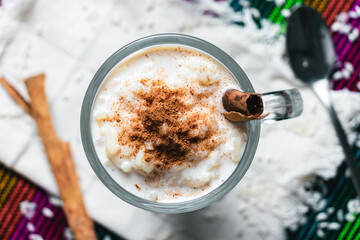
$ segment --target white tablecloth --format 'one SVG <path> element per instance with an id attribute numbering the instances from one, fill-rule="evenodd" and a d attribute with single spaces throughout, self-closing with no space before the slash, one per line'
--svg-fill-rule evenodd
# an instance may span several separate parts
<path id="1" fill-rule="evenodd" d="M 305 194 L 302 187 L 307 178 L 316 173 L 328 178 L 333 175 L 336 167 L 342 161 L 342 153 L 326 114 L 310 91 L 296 81 L 287 65 L 282 58 L 284 38 L 270 45 L 263 40 L 272 36 L 276 31 L 276 27 L 269 24 L 261 31 L 250 25 L 245 28 L 230 25 L 227 20 L 231 12 L 226 3 L 215 3 L 206 0 L 193 5 L 180 1 L 125 1 L 107 0 L 101 1 L 43 0 L 33 1 L 7 0 L 0 9 L 0 73 L 19 89 L 22 94 L 26 95 L 23 79 L 33 74 L 44 72 L 47 76 L 46 88 L 57 133 L 62 139 L 70 142 L 87 209 L 92 217 L 112 230 L 131 239 L 165 239 L 171 237 L 175 239 L 283 239 L 285 226 L 295 226 L 301 219 L 306 207 L 297 194 Z M 84 93 L 96 70 L 111 54 L 124 45 L 140 37 L 161 32 L 181 32 L 197 36 L 216 44 L 235 58 L 248 75 L 258 92 L 262 92 L 294 87 L 300 88 L 305 100 L 304 114 L 300 118 L 272 125 L 264 126 L 258 152 L 251 168 L 238 187 L 222 200 L 203 210 L 192 213 L 169 216 L 147 212 L 131 206 L 117 198 L 97 179 L 86 158 L 81 144 L 79 128 L 80 109 Z M 53 193 L 58 194 L 56 183 L 50 169 L 34 124 L 9 97 L 0 86 L 0 160 Z M 336 93 L 338 109 L 348 129 L 350 125 L 351 111 L 341 104 L 350 101 L 360 102 L 359 97 L 347 92 Z M 213 8 L 223 15 L 224 19 L 215 19 L 201 15 L 204 8 Z"/>

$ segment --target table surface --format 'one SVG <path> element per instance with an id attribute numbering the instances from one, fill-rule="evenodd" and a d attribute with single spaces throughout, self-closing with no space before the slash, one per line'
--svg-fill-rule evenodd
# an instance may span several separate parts
<path id="1" fill-rule="evenodd" d="M 44 0 L 32 1 L 24 1 L 23 12 L 11 8 L 6 13 L 0 8 L 0 26 L 6 34 L 0 33 L 0 72 L 25 95 L 25 88 L 21 79 L 37 73 L 45 71 L 47 78 L 46 89 L 50 103 L 55 127 L 60 137 L 70 142 L 87 208 L 97 222 L 96 227 L 99 239 L 116 239 L 116 235 L 100 225 L 102 224 L 119 233 L 137 229 L 128 223 L 139 221 L 136 216 L 143 216 L 139 223 L 153 221 L 154 215 L 129 206 L 112 195 L 99 181 L 90 167 L 82 150 L 79 131 L 79 113 L 83 96 L 88 84 L 98 67 L 109 55 L 121 46 L 139 37 L 153 33 L 151 29 L 138 26 L 138 34 L 126 34 L 130 30 L 122 21 L 134 20 L 151 6 L 144 2 L 137 10 L 123 2 L 119 4 L 114 1 L 92 1 L 86 4 L 69 0 L 48 2 Z M 5 214 L 20 202 L 33 200 L 37 196 L 36 201 L 42 201 L 41 209 L 46 207 L 52 210 L 62 227 L 62 232 L 66 230 L 66 221 L 60 208 L 51 205 L 48 193 L 58 195 L 56 183 L 50 169 L 34 124 L 30 118 L 22 113 L 0 87 L 0 158 L 4 165 L 0 165 L 0 220 L 7 223 L 16 220 L 25 229 L 22 234 L 31 234 L 26 217 Z M 355 193 L 346 172 L 346 167 L 344 163 L 339 167 L 336 177 L 325 181 L 320 179 L 311 188 L 320 193 L 323 205 L 318 209 L 307 212 L 308 217 L 299 228 L 287 232 L 288 239 L 360 239 L 360 214 L 353 214 L 353 221 L 338 220 L 340 209 L 345 217 L 350 200 L 355 200 Z M 360 40 L 350 41 L 348 35 L 334 30 L 332 34 L 339 59 L 339 67 L 334 69 L 331 77 L 333 90 L 346 89 L 353 91 L 360 91 L 359 79 L 360 67 L 359 56 Z M 286 25 L 284 16 L 289 8 L 300 1 L 289 0 L 279 5 L 274 1 L 254 0 L 244 4 L 236 0 L 228 1 L 235 12 L 241 12 L 245 6 L 257 9 L 261 17 L 254 19 L 259 28 L 263 27 L 260 18 L 268 19 L 275 24 L 279 24 L 283 32 Z M 341 12 L 355 12 L 360 4 L 360 0 L 340 1 L 304 1 L 318 10 L 326 21 L 330 28 Z M 4 239 L 10 238 L 10 234 L 18 225 L 13 224 L 0 227 L 0 235 Z M 351 62 L 354 69 L 350 77 L 337 76 L 346 62 Z M 319 222 L 340 222 L 340 227 L 335 226 L 333 230 L 325 230 Z M 109 205 L 115 206 L 122 211 L 102 207 L 102 202 L 97 201 L 99 194 L 108 201 Z M 101 17 L 115 10 L 125 15 L 135 14 L 122 19 L 114 15 L 107 19 Z M 35 227 L 46 229 L 43 225 L 45 217 L 37 212 Z M 107 218 L 113 214 L 120 214 L 128 218 L 118 218 L 116 225 L 109 223 Z M 359 18 L 347 19 L 353 30 L 360 27 Z M 222 14 L 214 8 L 203 12 L 217 18 Z M 45 236 L 55 240 L 56 230 L 46 230 Z M 154 220 L 153 232 L 160 231 L 161 220 Z M 18 173 L 41 186 L 41 188 L 23 179 Z M 168 26 L 164 23 L 163 29 L 170 29 L 177 24 L 173 22 Z M 319 213 L 326 213 L 326 220 L 319 220 Z M 63 15 L 61 21 L 55 13 L 60 10 Z M 233 21 L 233 25 L 243 25 L 242 21 Z M 355 154 L 360 160 L 360 150 Z M 63 233 L 58 238 L 65 238 Z M 97 34 L 101 28 L 101 35 Z M 25 4 L 29 5 L 28 11 Z"/>

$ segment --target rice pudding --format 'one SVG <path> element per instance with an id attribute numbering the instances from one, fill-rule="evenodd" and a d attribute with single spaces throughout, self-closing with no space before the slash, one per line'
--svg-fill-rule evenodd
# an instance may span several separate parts
<path id="1" fill-rule="evenodd" d="M 105 79 L 97 95 L 92 112 L 92 135 L 97 153 L 111 177 L 122 187 L 133 194 L 146 199 L 161 202 L 180 202 L 197 198 L 210 192 L 222 184 L 232 174 L 241 158 L 246 142 L 246 128 L 244 124 L 234 124 L 224 118 L 223 114 L 222 96 L 227 89 L 240 89 L 239 85 L 225 68 L 213 58 L 197 50 L 183 46 L 164 45 L 145 49 L 132 54 L 117 65 Z"/>

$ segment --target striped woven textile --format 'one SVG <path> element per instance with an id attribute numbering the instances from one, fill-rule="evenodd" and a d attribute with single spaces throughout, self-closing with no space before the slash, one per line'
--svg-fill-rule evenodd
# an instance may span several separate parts
<path id="1" fill-rule="evenodd" d="M 0 163 L 0 239 L 5 240 L 9 239 L 14 240 L 30 239 L 35 240 L 43 240 L 74 239 L 69 228 L 62 208 L 62 204 L 60 199 L 49 194 L 45 191 L 28 180 L 9 169 Z M 98 239 L 102 239 L 123 240 L 119 236 L 97 223 L 95 223 L 95 228 Z"/>
<path id="2" fill-rule="evenodd" d="M 269 19 L 272 23 L 281 25 L 281 33 L 284 33 L 286 29 L 286 14 L 291 7 L 296 4 L 304 4 L 309 5 L 318 11 L 326 22 L 330 29 L 338 58 L 338 62 L 335 67 L 331 76 L 333 90 L 347 89 L 360 92 L 360 38 L 354 38 L 350 35 L 360 30 L 360 0 L 288 0 L 279 5 L 279 1 L 253 0 L 249 2 L 250 7 L 258 9 L 260 15 L 259 19 L 254 18 L 259 28 L 261 28 L 261 18 Z M 317 191 L 321 196 L 319 203 L 319 208 L 308 212 L 306 221 L 295 231 L 287 230 L 288 239 L 300 240 L 317 239 L 324 239 L 328 240 L 337 239 L 341 240 L 346 239 L 360 240 L 360 208 L 358 200 L 347 170 L 347 166 L 344 162 L 338 169 L 336 177 L 328 181 L 318 179 L 317 183 L 309 190 Z M 235 12 L 241 11 L 246 5 L 237 0 L 233 0 L 229 2 Z M 353 152 L 360 163 L 360 149 Z M 348 68 L 347 74 L 344 74 L 343 68 Z M 360 134 L 360 127 L 354 131 Z M 340 28 L 338 22 L 342 23 Z"/>
<path id="3" fill-rule="evenodd" d="M 280 5 L 276 5 L 275 2 L 280 2 L 282 1 L 252 0 L 253 1 L 248 1 L 251 7 L 259 10 L 261 18 L 267 19 L 276 24 L 281 24 L 282 34 L 286 29 L 286 20 L 283 14 L 289 9 L 296 4 L 305 4 L 309 5 L 321 13 L 328 26 L 332 29 L 339 24 L 332 25 L 340 20 L 335 19 L 342 13 L 348 13 L 349 16 L 343 21 L 349 28 L 344 30 L 346 33 L 339 31 L 332 31 L 333 40 L 335 45 L 335 49 L 338 57 L 338 61 L 331 76 L 333 89 L 337 90 L 346 88 L 352 91 L 360 91 L 360 42 L 359 38 L 353 41 L 350 40 L 350 35 L 356 35 L 356 32 L 360 32 L 360 0 L 289 0 Z M 353 70 L 350 76 L 341 76 L 341 71 L 345 66 L 346 63 L 351 63 Z M 238 0 L 232 0 L 230 3 L 235 12 L 242 11 L 244 5 Z M 254 21 L 257 22 L 259 27 L 261 27 L 261 23 L 254 18 Z"/>
<path id="4" fill-rule="evenodd" d="M 318 184 L 313 185 L 313 190 L 317 191 L 321 194 L 321 198 L 319 202 L 323 202 L 323 207 L 319 209 L 309 211 L 308 214 L 307 221 L 299 228 L 295 231 L 288 231 L 288 239 L 295 239 L 299 240 L 312 239 L 324 239 L 328 240 L 337 239 L 341 240 L 360 239 L 360 210 L 352 210 L 351 204 L 357 199 L 357 197 L 350 178 L 346 170 L 347 166 L 344 162 L 338 169 L 336 177 L 328 181 L 318 180 Z M 360 148 L 355 153 L 357 159 L 360 163 Z"/>

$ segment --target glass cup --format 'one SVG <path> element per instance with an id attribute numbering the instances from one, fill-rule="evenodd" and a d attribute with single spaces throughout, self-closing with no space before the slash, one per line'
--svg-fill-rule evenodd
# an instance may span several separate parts
<path id="1" fill-rule="evenodd" d="M 263 94 L 262 95 L 264 103 L 264 113 L 270 112 L 269 116 L 262 120 L 252 120 L 245 123 L 247 126 L 247 140 L 245 148 L 237 167 L 229 178 L 218 187 L 209 193 L 192 200 L 182 202 L 170 203 L 164 203 L 148 200 L 137 196 L 129 192 L 123 188 L 112 178 L 104 167 L 96 152 L 92 136 L 91 127 L 92 109 L 98 92 L 103 82 L 113 69 L 124 59 L 131 54 L 140 50 L 151 47 L 165 45 L 172 45 L 188 47 L 195 49 L 212 57 L 225 67 L 237 81 L 243 91 L 252 93 L 254 90 L 248 78 L 238 64 L 227 54 L 217 47 L 203 40 L 190 36 L 179 34 L 158 34 L 139 39 L 121 48 L 110 57 L 105 62 L 96 73 L 91 82 L 85 95 L 81 111 L 81 118 L 80 123 L 82 143 L 87 157 L 90 164 L 96 174 L 106 187 L 117 196 L 128 203 L 140 208 L 150 211 L 170 214 L 188 212 L 200 209 L 207 206 L 223 197 L 236 186 L 245 174 L 249 167 L 255 154 L 259 139 L 261 122 L 272 122 L 284 119 L 292 118 L 300 115 L 302 111 L 302 99 L 298 90 L 294 89 Z"/>

